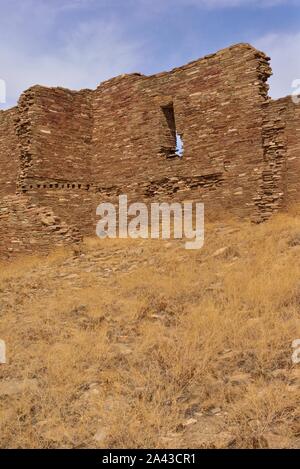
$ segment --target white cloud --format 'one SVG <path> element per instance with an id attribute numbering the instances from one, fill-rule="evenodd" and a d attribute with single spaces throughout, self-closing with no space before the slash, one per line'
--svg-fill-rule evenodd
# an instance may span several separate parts
<path id="1" fill-rule="evenodd" d="M 271 58 L 271 66 L 273 70 L 273 76 L 269 82 L 271 86 L 270 95 L 274 98 L 282 97 L 293 93 L 292 84 L 293 81 L 300 78 L 300 59 L 299 55 L 300 45 L 300 31 L 294 33 L 286 34 L 282 33 L 278 34 L 269 34 L 255 41 L 254 42 L 254 46 L 268 54 Z"/>
<path id="2" fill-rule="evenodd" d="M 55 2 L 49 7 L 45 2 L 40 2 L 38 8 L 32 11 L 24 8 L 22 19 L 12 33 L 9 28 L 2 28 L 2 36 L 6 35 L 6 41 L 0 41 L 0 78 L 5 80 L 7 87 L 7 105 L 0 108 L 13 106 L 20 94 L 29 87 L 35 84 L 66 87 L 71 89 L 94 88 L 102 81 L 118 74 L 140 70 L 143 61 L 142 44 L 127 38 L 119 19 L 77 21 L 75 27 L 62 30 L 57 23 L 62 9 L 79 7 L 83 3 L 91 0 L 79 0 L 75 3 L 67 1 Z M 11 9 L 7 18 L 1 18 L 2 26 L 21 17 Z M 27 8 L 35 0 L 23 0 Z"/>
<path id="3" fill-rule="evenodd" d="M 198 6 L 204 6 L 212 8 L 216 8 L 221 7 L 221 8 L 230 7 L 237 7 L 253 5 L 268 6 L 266 7 L 277 5 L 281 3 L 285 3 L 285 0 L 175 0 L 175 2 L 183 4 L 190 4 Z"/>
<path id="4" fill-rule="evenodd" d="M 272 7 L 283 4 L 290 5 L 295 5 L 300 4 L 300 0 L 163 0 L 131 0 L 142 5 L 148 5 L 154 8 L 158 5 L 162 9 L 168 6 L 193 6 L 201 8 L 207 8 L 211 9 L 224 8 L 247 7 L 252 6 L 264 8 L 267 7 Z"/>
<path id="5" fill-rule="evenodd" d="M 129 31 L 136 24 L 130 17 L 122 18 L 118 8 L 114 8 L 114 13 L 100 17 L 92 14 L 99 9 L 99 5 L 108 6 L 122 5 L 125 0 L 50 0 L 9 0 L 0 0 L 1 15 L 0 20 L 0 79 L 5 79 L 7 86 L 8 106 L 14 105 L 20 94 L 27 88 L 37 83 L 49 86 L 62 86 L 73 89 L 94 88 L 102 81 L 121 73 L 144 70 L 147 59 L 145 55 L 146 46 L 141 42 L 140 35 L 133 39 Z M 269 34 L 253 42 L 256 47 L 267 52 L 272 58 L 274 76 L 271 80 L 271 95 L 276 97 L 292 93 L 291 84 L 293 80 L 300 77 L 300 65 L 298 57 L 300 46 L 300 32 L 292 34 Z M 137 7 L 147 15 L 156 14 L 173 5 L 193 5 L 201 7 L 218 8 L 257 5 L 265 7 L 281 3 L 298 4 L 300 0 L 291 1 L 287 0 L 127 0 L 128 6 Z M 128 10 L 136 14 L 137 8 Z M 103 8 L 106 13 L 110 8 Z M 179 52 L 174 50 L 175 55 Z"/>

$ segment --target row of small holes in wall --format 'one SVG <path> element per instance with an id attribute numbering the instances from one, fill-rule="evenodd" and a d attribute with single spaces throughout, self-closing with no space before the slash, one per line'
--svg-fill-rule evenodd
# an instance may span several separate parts
<path id="1" fill-rule="evenodd" d="M 54 183 L 52 184 L 39 184 L 26 186 L 22 186 L 22 191 L 26 191 L 34 189 L 77 189 L 83 189 L 88 191 L 90 189 L 90 185 L 85 186 L 81 184 L 68 184 L 70 183 L 62 184 Z"/>

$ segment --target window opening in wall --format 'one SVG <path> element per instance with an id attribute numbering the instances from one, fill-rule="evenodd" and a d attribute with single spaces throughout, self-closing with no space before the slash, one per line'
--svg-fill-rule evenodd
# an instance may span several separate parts
<path id="1" fill-rule="evenodd" d="M 184 153 L 183 142 L 183 141 L 180 135 L 176 132 L 176 155 L 180 158 L 182 158 Z"/>
<path id="2" fill-rule="evenodd" d="M 162 138 L 163 140 L 160 152 L 165 155 L 167 159 L 176 158 L 182 158 L 184 153 L 182 136 L 177 132 L 174 108 L 173 102 L 169 104 L 162 107 L 163 117 L 164 115 L 163 126 L 163 131 Z"/>

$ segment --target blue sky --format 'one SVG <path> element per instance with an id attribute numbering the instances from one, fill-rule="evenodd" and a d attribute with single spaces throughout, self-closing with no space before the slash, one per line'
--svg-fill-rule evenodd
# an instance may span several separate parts
<path id="1" fill-rule="evenodd" d="M 300 0 L 109 0 L 0 0 L 0 78 L 7 82 L 7 104 L 1 108 L 14 105 L 22 91 L 34 84 L 69 87 L 73 89 L 94 88 L 102 81 L 119 74 L 139 71 L 148 74 L 170 69 L 232 44 L 240 42 L 248 42 L 268 53 L 272 58 L 273 77 L 270 81 L 272 98 L 292 93 L 291 82 L 300 77 Z"/>

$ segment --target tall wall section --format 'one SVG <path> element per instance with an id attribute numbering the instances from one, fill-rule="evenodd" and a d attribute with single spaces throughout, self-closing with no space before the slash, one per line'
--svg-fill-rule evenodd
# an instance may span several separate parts
<path id="1" fill-rule="evenodd" d="M 263 108 L 264 110 L 262 128 L 263 163 L 258 170 L 259 182 L 258 191 L 257 187 L 253 187 L 253 191 L 257 190 L 256 194 L 254 195 L 255 205 L 252 215 L 252 220 L 260 222 L 267 220 L 275 212 L 281 209 L 286 202 L 286 194 L 287 149 L 286 126 L 286 104 L 285 100 L 279 100 L 275 101 L 271 100 L 265 103 Z"/>
<path id="2" fill-rule="evenodd" d="M 291 96 L 288 96 L 277 100 L 267 102 L 265 106 L 264 118 L 262 130 L 263 138 L 262 142 L 264 155 L 263 165 L 260 180 L 259 190 L 255 197 L 256 207 L 254 214 L 260 222 L 267 219 L 275 212 L 282 209 L 286 209 L 291 205 L 300 202 L 300 184 L 299 180 L 300 170 L 300 104 L 294 104 Z"/>
<path id="3" fill-rule="evenodd" d="M 76 92 L 60 88 L 47 88 L 39 86 L 35 86 L 26 91 L 20 98 L 18 106 L 18 119 L 16 131 L 20 144 L 21 153 L 20 157 L 21 169 L 18 186 L 20 192 L 29 196 L 34 203 L 54 209 L 56 214 L 70 224 L 79 224 L 83 234 L 91 232 L 92 207 L 89 194 L 91 175 L 90 149 L 93 120 L 91 109 L 91 92 L 87 90 Z"/>
<path id="4" fill-rule="evenodd" d="M 17 180 L 19 171 L 19 156 L 18 141 L 15 132 L 15 119 L 17 115 L 17 109 L 16 107 L 6 111 L 0 111 L 0 199 L 6 195 L 16 193 Z"/>
<path id="5" fill-rule="evenodd" d="M 208 217 L 220 216 L 220 212 L 230 210 L 241 216 L 248 216 L 255 206 L 254 193 L 259 183 L 264 154 L 262 144 L 262 126 L 264 118 L 264 105 L 267 101 L 268 86 L 266 82 L 271 73 L 268 62 L 269 58 L 249 45 L 241 43 L 169 72 L 147 77 L 136 74 L 122 76 L 101 84 L 93 95 L 93 107 L 94 121 L 92 147 L 93 178 L 101 196 L 109 197 L 124 192 L 135 199 L 156 198 L 169 198 L 173 200 L 194 199 L 205 201 Z M 184 145 L 184 155 L 182 159 L 175 156 L 176 131 L 182 137 Z"/>
<path id="6" fill-rule="evenodd" d="M 20 146 L 21 169 L 18 186 L 21 192 L 30 196 L 34 203 L 55 208 L 56 213 L 70 224 L 79 221 L 82 234 L 94 234 L 96 206 L 103 200 L 114 199 L 121 193 L 126 193 L 133 200 L 181 200 L 192 199 L 205 202 L 207 218 L 218 218 L 227 209 L 241 216 L 248 216 L 255 204 L 253 190 L 259 183 L 259 168 L 263 162 L 262 134 L 263 106 L 267 100 L 267 80 L 271 72 L 265 55 L 247 44 L 241 44 L 221 51 L 172 71 L 148 77 L 137 74 L 121 76 L 103 83 L 94 91 L 74 92 L 59 88 L 47 88 L 36 86 L 26 91 L 20 98 L 16 130 Z M 176 133 L 181 135 L 184 143 L 184 157 L 175 156 Z"/>
<path id="7" fill-rule="evenodd" d="M 268 219 L 273 212 L 300 200 L 298 176 L 300 168 L 300 105 L 296 106 L 289 97 L 274 101 L 269 98 L 267 80 L 271 73 L 268 56 L 247 44 L 238 44 L 176 69 L 148 77 L 139 74 L 123 75 L 104 82 L 95 91 L 85 90 L 76 92 L 60 88 L 33 87 L 22 94 L 17 107 L 0 113 L 0 196 L 2 215 L 7 231 L 10 223 L 15 226 L 15 207 L 24 203 L 24 196 L 29 202 L 25 226 L 38 226 L 31 216 L 35 209 L 44 207 L 68 225 L 76 225 L 83 234 L 94 234 L 96 223 L 96 206 L 103 201 L 115 201 L 119 194 L 127 194 L 131 200 L 148 201 L 169 201 L 195 200 L 205 202 L 207 219 L 217 219 L 230 213 L 260 221 Z M 181 136 L 184 146 L 184 154 L 181 159 L 176 153 L 176 135 Z M 3 196 L 18 192 L 17 198 L 5 199 L 10 208 L 6 213 Z M 19 241 L 27 246 L 21 235 Z"/>
<path id="8" fill-rule="evenodd" d="M 300 101 L 298 104 L 294 103 L 290 96 L 279 101 L 286 104 L 285 125 L 286 149 L 286 162 L 285 185 L 285 206 L 300 202 Z"/>

